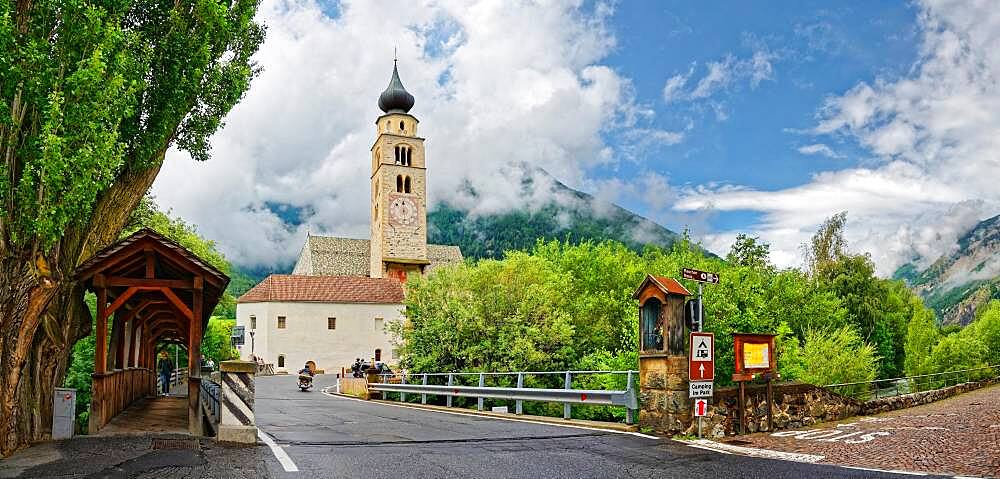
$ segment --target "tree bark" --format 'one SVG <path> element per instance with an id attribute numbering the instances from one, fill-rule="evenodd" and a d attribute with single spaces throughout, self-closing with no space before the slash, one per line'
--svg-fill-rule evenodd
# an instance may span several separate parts
<path id="1" fill-rule="evenodd" d="M 0 456 L 5 457 L 31 443 L 51 437 L 53 393 L 65 378 L 71 349 L 75 342 L 90 334 L 92 317 L 84 301 L 84 289 L 72 279 L 75 267 L 117 239 L 130 214 L 150 187 L 162 164 L 164 151 L 159 152 L 155 167 L 140 171 L 124 171 L 108 191 L 97 201 L 90 219 L 86 224 L 69 229 L 57 245 L 47 254 L 35 254 L 31 246 L 18 250 L 8 250 L 0 262 L 0 383 Z"/>

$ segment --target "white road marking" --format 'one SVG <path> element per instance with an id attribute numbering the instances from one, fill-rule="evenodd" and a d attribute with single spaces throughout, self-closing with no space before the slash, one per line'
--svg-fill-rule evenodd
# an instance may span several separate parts
<path id="1" fill-rule="evenodd" d="M 286 472 L 296 472 L 300 471 L 285 451 L 268 435 L 258 428 L 258 437 L 267 445 L 268 445 L 274 455 Z"/>
<path id="2" fill-rule="evenodd" d="M 322 393 L 335 398 L 362 402 L 372 404 L 418 410 L 430 412 L 500 420 L 545 425 L 559 427 L 572 428 L 604 432 L 619 434 L 636 436 L 648 439 L 660 439 L 660 437 L 637 432 L 595 428 L 586 426 L 554 423 L 541 422 L 524 419 L 480 415 L 472 412 L 446 411 L 399 404 L 379 402 L 380 403 L 373 403 L 363 399 L 334 394 L 329 392 L 330 386 L 321 390 Z"/>
<path id="3" fill-rule="evenodd" d="M 705 439 L 700 439 L 691 441 L 678 441 L 693 447 L 710 450 L 715 452 L 732 453 L 748 456 L 808 463 L 815 463 L 823 459 L 825 456 L 796 453 L 791 453 L 771 450 L 738 446 L 721 443 Z"/>
<path id="4" fill-rule="evenodd" d="M 841 466 L 841 467 L 850 469 L 877 472 L 899 474 L 907 475 L 924 476 L 928 475 L 928 473 L 920 472 L 909 471 L 899 470 L 892 470 L 872 468 L 861 467 L 853 466 Z"/>

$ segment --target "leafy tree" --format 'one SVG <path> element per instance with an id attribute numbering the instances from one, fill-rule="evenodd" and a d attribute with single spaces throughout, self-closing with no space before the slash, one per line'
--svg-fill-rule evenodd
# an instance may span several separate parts
<path id="1" fill-rule="evenodd" d="M 851 325 L 831 330 L 812 330 L 807 332 L 802 351 L 802 358 L 805 366 L 800 379 L 810 384 L 823 385 L 862 382 L 869 382 L 875 379 L 878 358 L 875 348 L 865 342 Z M 864 385 L 854 390 L 841 391 L 850 394 L 865 390 L 868 386 Z"/>
<path id="2" fill-rule="evenodd" d="M 847 242 L 843 235 L 846 225 L 847 211 L 837 214 L 826 220 L 812 238 L 809 246 L 806 250 L 806 263 L 813 274 L 820 274 L 829 265 L 837 263 L 847 255 Z"/>
<path id="3" fill-rule="evenodd" d="M 759 237 L 752 237 L 742 233 L 737 236 L 737 238 L 725 260 L 730 264 L 748 267 L 756 269 L 769 269 L 773 268 L 769 259 L 770 249 L 768 244 L 761 242 Z"/>
<path id="4" fill-rule="evenodd" d="M 201 348 L 201 352 L 206 358 L 210 358 L 217 364 L 222 361 L 235 359 L 239 356 L 236 350 L 232 345 L 231 336 L 232 329 L 235 324 L 235 320 L 212 317 L 209 322 L 202 339 Z"/>
<path id="5" fill-rule="evenodd" d="M 5 456 L 29 442 L 41 439 L 50 427 L 52 389 L 63 381 L 72 344 L 88 334 L 91 325 L 80 286 L 71 278 L 77 265 L 117 238 L 129 214 L 155 179 L 167 149 L 173 146 L 191 153 L 199 161 L 209 158 L 209 138 L 220 126 L 223 116 L 240 100 L 256 70 L 251 58 L 263 39 L 263 28 L 253 21 L 258 1 L 193 0 L 182 2 L 74 2 L 38 0 L 4 3 L 0 8 L 0 119 L 0 151 L 5 152 L 0 168 L 0 377 L 0 453 Z"/>
<path id="6" fill-rule="evenodd" d="M 979 339 L 987 348 L 985 359 L 989 365 L 1000 365 L 1000 300 L 992 300 L 980 315 L 963 333 L 973 336 Z"/>
<path id="7" fill-rule="evenodd" d="M 927 308 L 916 298 L 911 298 L 911 303 L 914 313 L 908 324 L 905 348 L 905 370 L 907 375 L 912 376 L 927 374 L 933 371 L 933 365 L 930 361 L 931 353 L 942 336 L 936 327 L 933 311 Z"/>

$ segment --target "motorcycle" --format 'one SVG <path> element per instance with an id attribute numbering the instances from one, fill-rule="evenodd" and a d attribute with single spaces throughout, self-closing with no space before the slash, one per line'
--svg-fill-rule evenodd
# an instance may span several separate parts
<path id="1" fill-rule="evenodd" d="M 302 373 L 304 374 L 299 374 L 298 379 L 298 386 L 301 391 L 307 391 L 313 387 L 313 378 L 311 375 Z"/>

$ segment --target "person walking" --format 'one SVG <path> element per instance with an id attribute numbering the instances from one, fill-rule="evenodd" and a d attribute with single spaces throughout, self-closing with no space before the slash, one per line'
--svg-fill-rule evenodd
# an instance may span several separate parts
<path id="1" fill-rule="evenodd" d="M 162 395 L 168 395 L 170 390 L 170 378 L 174 368 L 174 366 L 165 350 L 160 352 L 160 358 L 158 364 L 158 371 L 161 379 Z"/>

